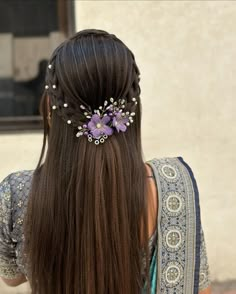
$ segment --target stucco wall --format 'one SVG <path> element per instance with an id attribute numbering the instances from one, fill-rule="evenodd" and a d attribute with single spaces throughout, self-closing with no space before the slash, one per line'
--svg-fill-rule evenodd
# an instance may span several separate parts
<path id="1" fill-rule="evenodd" d="M 236 92 L 235 74 L 236 70 L 236 2 L 232 1 L 76 1 L 76 10 L 77 30 L 88 28 L 99 28 L 114 33 L 126 43 L 134 53 L 141 72 L 141 81 L 143 108 L 143 143 L 146 159 L 164 156 L 183 156 L 193 169 L 200 191 L 203 224 L 205 231 L 212 278 L 221 280 L 232 279 L 236 278 L 236 270 L 235 255 L 236 241 L 234 224 L 236 203 L 236 193 L 233 185 L 235 173 L 236 157 L 235 153 L 236 147 L 236 100 L 234 96 Z M 26 168 L 34 168 L 38 159 L 42 138 L 40 134 L 0 135 L 0 177 L 2 178 L 11 171 Z"/>

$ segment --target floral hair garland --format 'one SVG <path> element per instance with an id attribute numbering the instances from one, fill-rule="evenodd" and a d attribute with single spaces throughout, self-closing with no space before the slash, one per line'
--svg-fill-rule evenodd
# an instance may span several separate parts
<path id="1" fill-rule="evenodd" d="M 76 137 L 79 137 L 83 135 L 87 136 L 89 142 L 93 142 L 97 145 L 101 143 L 104 143 L 107 138 L 112 135 L 115 130 L 118 132 L 125 132 L 132 122 L 133 124 L 133 117 L 135 116 L 135 112 L 125 111 L 125 99 L 118 99 L 116 102 L 111 96 L 109 104 L 107 100 L 104 101 L 104 105 L 100 107 L 92 112 L 91 108 L 87 109 L 84 105 L 80 105 L 80 107 L 83 111 L 84 116 L 89 120 L 88 122 L 78 126 L 78 132 L 76 133 Z M 132 102 L 136 107 L 137 103 L 136 98 L 132 98 Z M 52 108 L 53 110 L 57 109 L 57 105 L 53 105 Z M 68 107 L 68 103 L 64 103 L 63 107 Z M 68 125 L 72 123 L 71 120 L 67 120 Z"/>
<path id="2" fill-rule="evenodd" d="M 106 99 L 103 106 L 99 106 L 99 110 L 94 110 L 94 114 L 83 105 L 79 105 L 81 109 L 84 110 L 84 114 L 86 118 L 90 119 L 87 124 L 83 124 L 83 126 L 78 126 L 78 131 L 76 135 L 78 137 L 85 135 L 88 137 L 88 142 L 93 142 L 97 145 L 100 143 L 104 143 L 107 138 L 112 135 L 114 131 L 121 132 L 119 131 L 125 132 L 132 122 L 133 124 L 133 116 L 135 116 L 135 112 L 124 112 L 125 104 L 125 99 L 120 99 L 116 101 L 112 98 L 110 98 L 110 105 Z M 136 98 L 131 99 L 136 106 L 137 103 Z"/>

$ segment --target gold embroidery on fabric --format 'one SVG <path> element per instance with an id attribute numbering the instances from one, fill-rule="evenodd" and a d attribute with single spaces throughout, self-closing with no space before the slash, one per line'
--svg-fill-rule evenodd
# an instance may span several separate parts
<path id="1" fill-rule="evenodd" d="M 1 277 L 10 279 L 15 277 L 16 275 L 20 273 L 20 272 L 17 266 L 16 261 L 17 260 L 13 259 L 9 261 L 7 261 L 2 258 L 0 258 L 0 275 Z"/>
<path id="2" fill-rule="evenodd" d="M 0 183 L 0 276 L 2 277 L 11 279 L 16 277 L 20 273 L 27 275 L 25 268 L 27 267 L 23 263 L 23 259 L 22 248 L 24 239 L 22 226 L 25 210 L 27 206 L 27 201 L 32 179 L 33 171 L 21 171 L 16 173 L 11 174 Z"/>

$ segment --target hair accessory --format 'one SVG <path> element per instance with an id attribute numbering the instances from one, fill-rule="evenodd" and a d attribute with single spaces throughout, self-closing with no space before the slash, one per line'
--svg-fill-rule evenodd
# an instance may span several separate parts
<path id="1" fill-rule="evenodd" d="M 52 67 L 51 63 L 50 65 L 49 63 L 48 68 L 51 69 Z"/>
<path id="2" fill-rule="evenodd" d="M 56 85 L 55 84 L 51 87 L 54 89 L 56 89 Z"/>
<path id="3" fill-rule="evenodd" d="M 124 99 L 118 99 L 116 102 L 111 96 L 109 103 L 106 99 L 103 106 L 100 106 L 92 112 L 91 107 L 87 107 L 83 105 L 80 105 L 80 109 L 82 110 L 87 122 L 83 122 L 83 124 L 78 126 L 78 130 L 75 137 L 79 137 L 83 135 L 87 136 L 88 142 L 94 142 L 95 146 L 101 143 L 104 143 L 106 139 L 114 133 L 114 131 L 120 132 L 125 132 L 130 125 L 134 122 L 134 118 L 135 114 L 134 110 L 138 102 L 137 102 L 136 98 L 132 98 L 130 109 L 132 109 L 132 112 L 129 111 L 125 111 L 126 105 L 125 106 L 126 100 Z M 68 118 L 66 122 L 70 125 L 72 124 L 72 120 Z M 68 107 L 68 103 L 65 102 L 63 105 L 64 109 Z M 53 111 L 59 107 L 56 105 L 52 105 Z M 48 84 L 44 87 L 48 89 Z M 51 87 L 55 88 L 56 84 Z"/>
<path id="4" fill-rule="evenodd" d="M 116 101 L 111 96 L 109 104 L 107 100 L 104 101 L 104 105 L 99 107 L 92 112 L 90 108 L 86 108 L 84 105 L 80 105 L 80 107 L 84 112 L 84 116 L 90 120 L 81 126 L 82 125 L 78 126 L 78 132 L 76 133 L 76 137 L 79 137 L 83 135 L 87 136 L 89 142 L 93 142 L 97 145 L 101 143 L 104 143 L 107 138 L 113 134 L 115 130 L 118 132 L 125 132 L 132 122 L 133 124 L 133 117 L 135 116 L 135 112 L 124 111 L 125 105 L 125 99 L 120 99 Z M 136 98 L 133 98 L 134 105 L 138 105 L 137 104 Z"/>
<path id="5" fill-rule="evenodd" d="M 49 89 L 49 86 L 47 85 L 45 85 L 45 89 Z"/>

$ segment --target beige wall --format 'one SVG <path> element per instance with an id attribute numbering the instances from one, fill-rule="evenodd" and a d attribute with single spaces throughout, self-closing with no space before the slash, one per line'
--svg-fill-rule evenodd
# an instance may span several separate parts
<path id="1" fill-rule="evenodd" d="M 213 279 L 223 280 L 236 278 L 236 270 L 235 255 L 236 241 L 234 224 L 236 201 L 236 193 L 233 187 L 236 162 L 236 123 L 235 119 L 236 107 L 236 100 L 234 96 L 236 92 L 235 74 L 236 68 L 236 3 L 228 1 L 95 1 L 76 1 L 77 29 L 90 28 L 99 28 L 114 33 L 126 43 L 134 53 L 141 72 L 141 79 L 143 110 L 143 143 L 146 159 L 164 156 L 182 156 L 191 165 L 196 177 L 201 195 L 202 219 L 205 231 L 212 275 Z M 42 136 L 38 134 L 0 135 L 0 178 L 15 170 L 35 167 L 41 146 Z"/>

